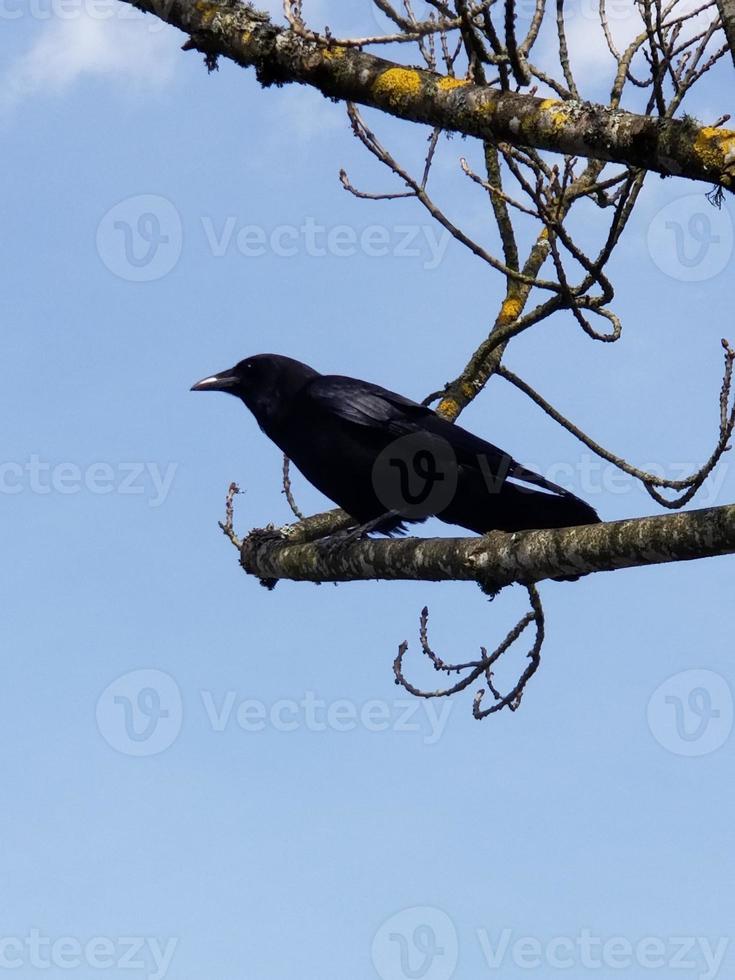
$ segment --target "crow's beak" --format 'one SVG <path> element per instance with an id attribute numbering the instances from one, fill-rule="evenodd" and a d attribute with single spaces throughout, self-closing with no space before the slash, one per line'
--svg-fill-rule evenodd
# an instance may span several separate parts
<path id="1" fill-rule="evenodd" d="M 191 387 L 190 391 L 218 391 L 231 392 L 239 380 L 233 370 L 227 370 L 200 380 Z"/>

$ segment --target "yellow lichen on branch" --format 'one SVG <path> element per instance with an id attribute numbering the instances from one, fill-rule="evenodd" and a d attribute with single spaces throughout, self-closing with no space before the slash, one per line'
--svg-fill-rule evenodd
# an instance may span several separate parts
<path id="1" fill-rule="evenodd" d="M 514 297 L 509 297 L 502 304 L 498 320 L 498 325 L 505 325 L 514 321 L 520 314 L 523 308 L 524 304 L 520 298 Z"/>
<path id="2" fill-rule="evenodd" d="M 376 97 L 382 100 L 385 99 L 390 107 L 399 108 L 406 105 L 420 94 L 422 87 L 421 75 L 417 69 L 397 68 L 388 69 L 380 74 L 373 85 L 373 91 Z"/>
<path id="3" fill-rule="evenodd" d="M 439 403 L 437 407 L 437 414 L 438 414 L 449 421 L 454 421 L 459 414 L 461 409 L 457 401 L 451 398 L 443 398 Z"/>
<path id="4" fill-rule="evenodd" d="M 735 132 L 696 123 L 692 120 L 640 115 L 576 99 L 544 99 L 528 93 L 508 91 L 428 70 L 399 65 L 354 46 L 346 46 L 275 25 L 268 16 L 248 6 L 217 0 L 122 0 L 179 28 L 191 38 L 184 47 L 204 51 L 209 66 L 221 55 L 243 66 L 254 66 L 263 85 L 293 82 L 311 85 L 330 98 L 374 107 L 402 119 L 490 141 L 609 161 L 632 167 L 706 182 L 731 190 L 735 189 Z"/>
<path id="5" fill-rule="evenodd" d="M 468 79 L 460 79 L 449 76 L 441 76 L 437 83 L 437 88 L 441 91 L 447 91 L 469 85 L 470 83 Z"/>
<path id="6" fill-rule="evenodd" d="M 694 151 L 706 169 L 722 173 L 732 169 L 735 162 L 735 132 L 712 127 L 703 127 L 698 131 L 694 146 Z M 731 173 L 725 175 L 721 181 L 724 186 L 731 187 L 735 186 L 735 178 Z"/>

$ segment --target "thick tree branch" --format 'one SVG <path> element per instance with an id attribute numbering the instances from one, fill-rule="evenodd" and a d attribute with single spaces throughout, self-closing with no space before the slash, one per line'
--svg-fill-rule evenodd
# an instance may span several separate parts
<path id="1" fill-rule="evenodd" d="M 497 532 L 478 538 L 408 538 L 400 540 L 363 540 L 343 546 L 327 541 L 292 543 L 275 530 L 254 530 L 242 543 L 240 558 L 244 570 L 272 585 L 278 579 L 315 582 L 371 580 L 476 581 L 489 593 L 515 582 L 532 583 L 551 578 L 703 558 L 735 553 L 735 504 L 721 507 L 572 528 L 542 530 L 509 534 Z"/>
<path id="2" fill-rule="evenodd" d="M 735 63 L 735 0 L 717 0 L 717 5 L 722 23 L 734 63 Z"/>
<path id="3" fill-rule="evenodd" d="M 191 35 L 186 47 L 203 51 L 210 66 L 222 55 L 245 67 L 254 66 L 262 84 L 295 82 L 311 85 L 328 97 L 372 106 L 396 117 L 483 139 L 620 163 L 628 166 L 705 181 L 731 190 L 735 188 L 735 132 L 713 127 L 702 127 L 689 120 L 652 118 L 576 100 L 541 99 L 393 63 L 353 47 L 342 46 L 276 26 L 253 8 L 224 0 L 122 0 L 167 22 Z"/>

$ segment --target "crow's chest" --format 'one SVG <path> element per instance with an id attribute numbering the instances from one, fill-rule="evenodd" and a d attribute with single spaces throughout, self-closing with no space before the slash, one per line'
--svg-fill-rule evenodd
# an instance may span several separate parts
<path id="1" fill-rule="evenodd" d="M 289 417 L 268 434 L 301 472 L 313 485 L 336 503 L 354 513 L 364 510 L 366 506 L 372 510 L 374 495 L 372 475 L 375 462 L 380 453 L 393 440 L 391 434 L 380 427 L 362 426 L 345 420 L 335 415 L 308 407 L 295 406 Z"/>

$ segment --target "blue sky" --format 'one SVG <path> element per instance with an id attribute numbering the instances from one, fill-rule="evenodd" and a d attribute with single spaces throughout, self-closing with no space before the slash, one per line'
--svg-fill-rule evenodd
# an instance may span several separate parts
<path id="1" fill-rule="evenodd" d="M 469 584 L 281 584 L 270 594 L 244 575 L 218 526 L 229 481 L 242 485 L 235 516 L 240 530 L 290 519 L 280 488 L 280 456 L 236 400 L 188 393 L 191 382 L 254 352 L 275 351 L 421 397 L 455 376 L 499 309 L 500 278 L 443 236 L 413 202 L 357 202 L 338 184 L 341 165 L 363 189 L 392 188 L 351 135 L 342 109 L 303 89 L 260 90 L 252 75 L 225 64 L 209 78 L 196 55 L 180 53 L 181 36 L 116 6 L 67 14 L 38 2 L 31 10 L 5 0 L 0 48 L 4 81 L 0 117 L 6 175 L 0 246 L 4 285 L 2 413 L 6 423 L 0 474 L 4 563 L 2 725 L 0 969 L 25 977 L 332 978 L 625 977 L 732 975 L 733 839 L 731 561 L 724 559 L 592 576 L 577 583 L 542 585 L 548 632 L 542 663 L 519 712 L 473 721 L 470 692 L 451 702 L 415 702 L 393 684 L 392 661 L 401 639 L 409 640 L 409 674 L 427 679 L 417 653 L 418 615 L 429 604 L 432 643 L 443 656 L 467 659 L 502 636 L 525 607 L 520 589 L 509 589 L 491 604 Z M 716 438 L 722 336 L 731 336 L 732 204 L 712 210 L 699 187 L 652 177 L 611 268 L 625 332 L 616 346 L 593 344 L 565 314 L 515 341 L 506 362 L 600 441 L 641 465 L 663 465 L 675 477 L 706 459 Z M 464 424 L 585 495 L 607 520 L 658 512 L 645 493 L 595 463 L 578 444 L 499 379 L 463 415 Z M 461 154 L 480 168 L 477 146 L 457 138 L 441 141 L 436 195 L 463 225 L 492 245 L 484 198 L 458 171 Z M 392 150 L 408 164 L 420 161 L 425 130 L 372 118 Z M 376 30 L 367 1 L 313 8 L 315 23 Z M 604 90 L 603 67 L 583 16 L 575 25 L 590 96 Z M 728 456 L 698 499 L 700 506 L 732 501 L 735 482 Z M 724 111 L 725 64 L 691 110 L 709 121 Z M 297 476 L 294 489 L 303 510 L 317 510 L 326 502 Z"/>

